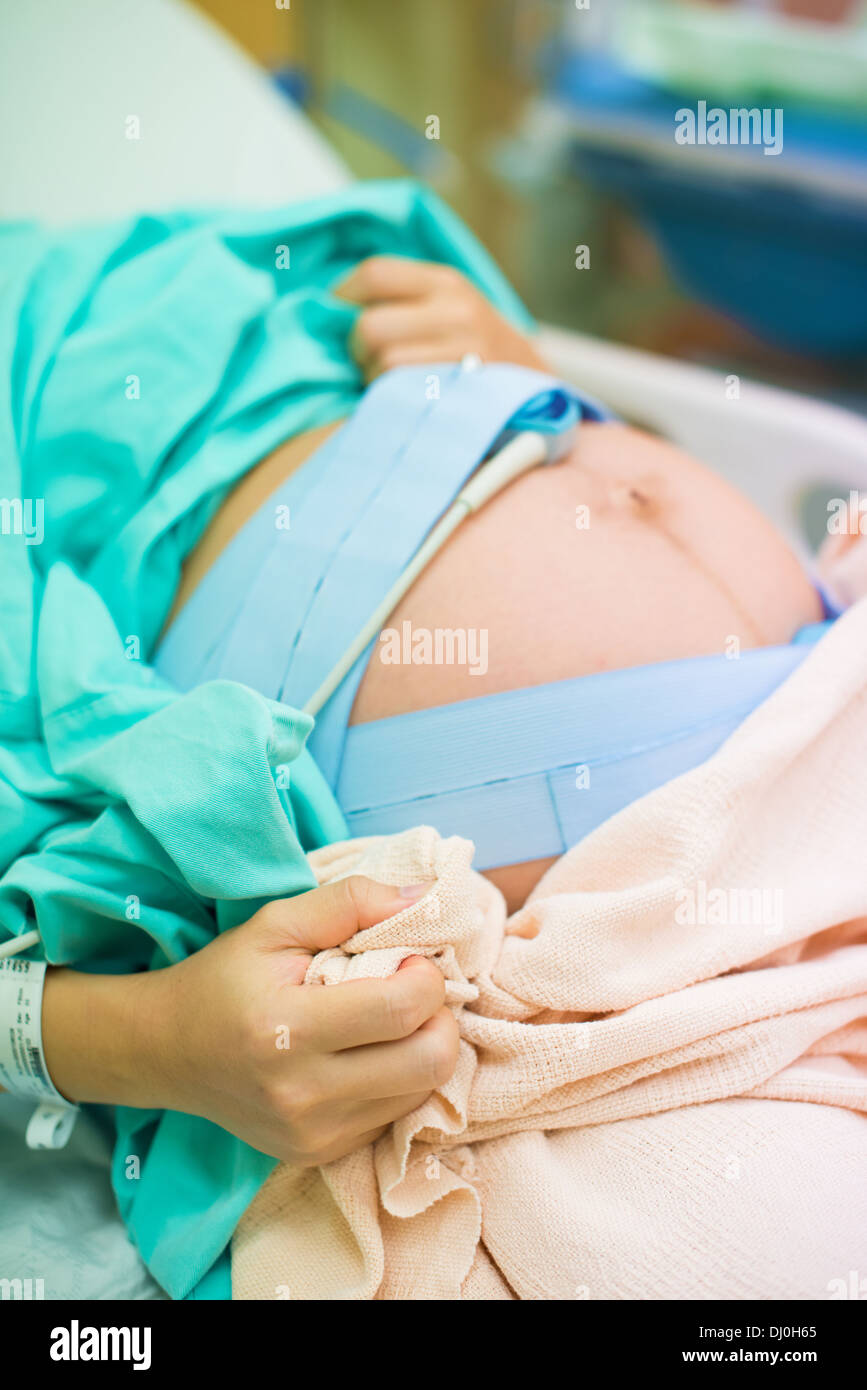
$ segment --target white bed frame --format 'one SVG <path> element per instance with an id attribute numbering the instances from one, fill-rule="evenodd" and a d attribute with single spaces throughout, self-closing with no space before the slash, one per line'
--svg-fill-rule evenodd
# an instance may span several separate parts
<path id="1" fill-rule="evenodd" d="M 7 8 L 0 19 L 0 129 L 18 134 L 7 146 L 0 188 L 0 218 L 38 217 L 62 224 L 183 205 L 273 206 L 339 188 L 351 180 L 349 171 L 300 111 L 280 96 L 265 74 L 199 12 L 180 0 L 28 0 Z M 663 434 L 719 470 L 757 502 L 806 557 L 799 507 L 805 490 L 824 483 L 840 495 L 867 486 L 867 421 L 845 410 L 788 392 L 741 380 L 736 399 L 722 374 L 575 334 L 545 328 L 541 344 L 553 367 L 565 378 L 595 394 L 621 414 Z M 127 117 L 139 117 L 140 139 L 127 139 Z"/>

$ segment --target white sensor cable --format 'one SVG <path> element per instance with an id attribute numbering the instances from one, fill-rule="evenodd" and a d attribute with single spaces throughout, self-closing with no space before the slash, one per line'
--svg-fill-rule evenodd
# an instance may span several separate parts
<path id="1" fill-rule="evenodd" d="M 0 960 L 10 957 L 40 943 L 40 936 L 38 930 L 32 930 L 12 938 L 8 942 L 0 943 Z"/>
<path id="2" fill-rule="evenodd" d="M 477 510 L 515 479 L 538 465 L 562 456 L 565 436 L 526 431 L 516 435 L 479 469 L 463 488 L 390 589 L 340 660 L 304 707 L 304 712 L 314 715 L 321 709 L 377 634 L 402 597 L 463 520 Z M 0 944 L 0 960 L 10 957 L 40 943 L 39 931 L 31 930 Z"/>
<path id="3" fill-rule="evenodd" d="M 463 488 L 382 600 L 339 661 L 305 705 L 304 712 L 314 716 L 323 707 L 370 643 L 377 636 L 386 620 L 415 580 L 466 517 L 479 509 L 492 497 L 522 474 L 551 458 L 551 442 L 556 439 L 558 455 L 562 450 L 562 436 L 545 436 L 537 432 L 527 431 L 516 435 L 479 469 Z"/>

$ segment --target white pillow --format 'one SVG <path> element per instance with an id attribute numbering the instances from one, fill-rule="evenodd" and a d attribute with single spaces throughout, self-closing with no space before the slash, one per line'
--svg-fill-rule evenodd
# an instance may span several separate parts
<path id="1" fill-rule="evenodd" d="M 0 218 L 39 218 L 55 223 L 90 221 L 136 211 L 211 205 L 265 206 L 330 192 L 350 181 L 349 171 L 304 115 L 278 92 L 265 73 L 204 16 L 179 0 L 75 0 L 31 0 L 4 7 L 0 21 L 0 128 L 7 132 L 0 185 Z M 129 116 L 139 119 L 139 139 L 127 137 L 136 129 Z"/>

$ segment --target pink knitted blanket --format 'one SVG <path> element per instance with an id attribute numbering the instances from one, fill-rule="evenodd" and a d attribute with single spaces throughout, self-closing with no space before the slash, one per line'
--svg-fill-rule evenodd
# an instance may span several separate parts
<path id="1" fill-rule="evenodd" d="M 472 845 L 423 827 L 404 834 L 336 844 L 311 856 L 320 882 L 357 872 L 394 884 L 435 878 L 436 886 L 416 905 L 313 959 L 307 978 L 329 984 L 363 975 L 387 975 L 408 954 L 428 954 L 441 966 L 461 1033 L 460 1063 L 448 1084 L 369 1147 L 316 1171 L 279 1165 L 240 1222 L 233 1244 L 234 1298 L 391 1299 L 830 1298 L 867 1264 L 867 612 L 865 599 L 838 622 L 794 674 L 701 766 L 627 807 L 557 861 L 520 911 L 507 920 L 500 893 L 471 869 Z"/>

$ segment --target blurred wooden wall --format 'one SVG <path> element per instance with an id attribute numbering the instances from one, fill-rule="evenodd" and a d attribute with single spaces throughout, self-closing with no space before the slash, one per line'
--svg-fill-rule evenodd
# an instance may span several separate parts
<path id="1" fill-rule="evenodd" d="M 491 149 L 514 125 L 523 107 L 527 84 L 519 65 L 522 50 L 521 19 L 531 7 L 519 0 L 340 0 L 298 0 L 303 6 L 304 44 L 313 81 L 313 102 L 324 129 L 354 170 L 367 177 L 405 174 L 399 162 L 345 122 L 333 120 L 328 107 L 329 94 L 342 83 L 391 112 L 423 141 L 430 116 L 438 118 L 441 161 L 423 174 L 464 218 L 506 269 L 516 264 L 516 243 L 521 237 L 521 208 L 492 172 Z"/>
<path id="2" fill-rule="evenodd" d="M 492 171 L 492 149 L 517 123 L 530 85 L 526 59 L 537 35 L 529 31 L 544 8 L 541 0 L 398 0 L 291 0 L 290 10 L 278 9 L 273 0 L 195 0 L 196 4 L 267 68 L 298 65 L 309 79 L 309 113 L 359 177 L 393 177 L 415 172 L 343 113 L 335 114 L 334 93 L 347 90 L 389 112 L 423 143 L 430 116 L 438 117 L 442 158 L 420 172 L 464 218 L 507 271 L 520 281 L 526 212 Z"/>
<path id="3" fill-rule="evenodd" d="M 204 12 L 262 64 L 270 68 L 298 60 L 299 25 L 298 21 L 299 9 L 303 8 L 304 0 L 296 0 L 289 10 L 278 9 L 273 0 L 193 0 L 194 7 Z"/>

